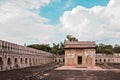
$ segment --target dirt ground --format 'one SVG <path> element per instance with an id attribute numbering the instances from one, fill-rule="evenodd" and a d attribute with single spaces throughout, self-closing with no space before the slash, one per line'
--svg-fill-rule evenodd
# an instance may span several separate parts
<path id="1" fill-rule="evenodd" d="M 107 65 L 105 64 L 101 64 L 99 65 L 103 68 L 115 69 L 113 68 L 118 69 L 119 69 L 119 70 L 115 71 L 117 70 L 113 71 L 109 70 L 110 71 L 106 70 L 108 71 L 97 71 L 81 70 L 55 70 L 55 68 L 61 66 L 56 64 L 57 63 L 50 63 L 52 64 L 48 64 L 34 67 L 19 69 L 15 70 L 5 71 L 0 72 L 0 80 L 120 80 L 120 69 L 120 64 L 111 64 Z"/>

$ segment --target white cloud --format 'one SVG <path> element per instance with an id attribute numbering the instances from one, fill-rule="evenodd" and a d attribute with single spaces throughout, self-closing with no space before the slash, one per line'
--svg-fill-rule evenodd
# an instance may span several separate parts
<path id="1" fill-rule="evenodd" d="M 41 16 L 35 12 L 34 13 L 34 9 L 35 11 L 40 8 L 50 3 L 50 0 L 1 0 L 0 3 L 0 39 L 18 43 L 22 44 L 27 43 L 43 43 L 43 42 L 47 43 L 51 43 L 61 38 L 61 37 L 58 36 L 63 36 L 64 32 L 66 34 L 71 34 L 76 36 L 80 39 L 78 40 L 95 40 L 114 39 L 120 39 L 119 37 L 120 35 L 120 27 L 119 29 L 120 23 L 120 15 L 119 17 L 120 9 L 120 5 L 119 7 L 120 1 L 116 0 L 111 0 L 109 4 L 105 7 L 97 6 L 94 7 L 89 9 L 81 6 L 78 6 L 71 11 L 65 11 L 63 15 L 62 15 L 60 19 L 62 26 L 62 32 L 59 31 L 60 26 L 54 26 L 46 24 L 44 24 L 50 20 Z M 69 2 L 66 5 L 68 8 L 71 3 Z M 61 0 L 51 0 L 55 2 L 58 1 L 58 2 Z M 63 35 L 62 33 L 63 31 Z"/>
<path id="2" fill-rule="evenodd" d="M 37 9 L 49 3 L 51 1 L 49 0 L 9 0 L 7 1 L 2 1 L 2 3 L 0 5 L 0 39 L 9 41 L 14 42 L 21 43 L 19 44 L 30 43 L 28 44 L 33 43 L 42 43 L 44 42 L 49 43 L 55 40 L 52 39 L 56 39 L 52 37 L 57 36 L 55 35 L 59 34 L 59 31 L 57 27 L 50 25 L 44 24 L 49 21 L 47 18 L 42 17 L 35 12 L 31 11 L 34 9 Z"/>
<path id="3" fill-rule="evenodd" d="M 81 40 L 96 40 L 113 39 L 120 39 L 120 13 L 119 15 L 120 11 L 120 1 L 118 0 L 110 0 L 109 4 L 105 7 L 99 6 L 95 6 L 91 8 L 87 8 L 80 6 L 78 6 L 70 11 L 65 11 L 63 15 L 60 18 L 61 23 L 63 27 L 62 28 L 64 33 L 69 34 L 71 34 L 78 37 L 80 41 Z"/>

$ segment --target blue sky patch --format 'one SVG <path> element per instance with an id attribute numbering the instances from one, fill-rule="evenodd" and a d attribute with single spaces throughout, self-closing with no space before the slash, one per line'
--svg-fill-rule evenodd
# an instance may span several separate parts
<path id="1" fill-rule="evenodd" d="M 90 8 L 96 6 L 96 5 L 105 6 L 109 3 L 109 0 L 54 0 L 52 1 L 47 5 L 39 9 L 39 15 L 49 19 L 50 20 L 47 24 L 57 25 L 59 23 L 59 19 L 62 14 L 64 13 L 64 11 L 72 10 L 74 8 L 79 5 L 79 6 L 83 6 L 87 8 Z"/>

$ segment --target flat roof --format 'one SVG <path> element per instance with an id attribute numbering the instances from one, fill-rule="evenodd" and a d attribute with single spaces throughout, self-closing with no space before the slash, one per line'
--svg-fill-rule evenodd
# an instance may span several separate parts
<path id="1" fill-rule="evenodd" d="M 95 48 L 96 46 L 96 45 L 95 41 L 66 41 L 65 44 L 65 48 L 64 46 L 65 49 L 76 48 Z"/>

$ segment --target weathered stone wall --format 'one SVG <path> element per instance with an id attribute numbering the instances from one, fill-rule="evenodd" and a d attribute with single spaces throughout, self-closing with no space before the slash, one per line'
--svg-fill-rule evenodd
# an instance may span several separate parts
<path id="1" fill-rule="evenodd" d="M 95 62 L 98 63 L 120 63 L 120 54 L 107 55 L 102 53 L 103 54 L 96 54 L 96 57 Z"/>
<path id="2" fill-rule="evenodd" d="M 95 61 L 92 63 L 120 63 L 120 53 L 118 54 L 119 53 L 115 54 L 115 53 L 112 55 L 106 55 L 102 53 L 98 53 L 100 54 L 95 54 L 94 58 L 96 59 L 92 59 Z M 55 62 L 65 62 L 65 58 L 62 54 L 62 58 L 61 56 L 56 56 L 54 59 Z M 88 54 L 87 53 L 87 55 L 88 55 Z"/>
<path id="3" fill-rule="evenodd" d="M 54 62 L 60 63 L 64 63 L 65 62 L 64 55 L 57 55 L 56 57 L 55 55 Z"/>
<path id="4" fill-rule="evenodd" d="M 23 46 L 16 44 L 4 41 L 1 41 L 0 39 L 0 71 L 7 70 L 22 68 L 26 67 L 35 66 L 43 64 L 46 64 L 54 61 L 54 58 L 52 54 L 44 51 L 34 49 L 24 46 Z"/>
<path id="5" fill-rule="evenodd" d="M 92 42 L 90 41 L 70 41 L 72 42 L 66 41 L 65 44 L 65 65 L 68 66 L 84 67 L 90 67 L 95 66 L 95 52 L 96 54 L 95 50 L 96 44 L 93 40 Z"/>
<path id="6" fill-rule="evenodd" d="M 95 49 L 66 49 L 65 54 L 65 65 L 70 66 L 78 66 L 82 67 L 93 66 L 95 65 Z M 82 63 L 80 64 L 78 64 L 78 57 L 81 56 L 82 58 Z"/>

